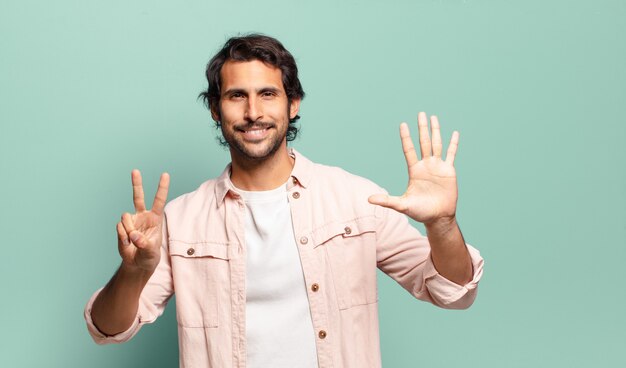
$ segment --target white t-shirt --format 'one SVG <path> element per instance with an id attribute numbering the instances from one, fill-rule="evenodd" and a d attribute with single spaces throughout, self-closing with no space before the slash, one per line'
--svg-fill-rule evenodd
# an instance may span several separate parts
<path id="1" fill-rule="evenodd" d="M 308 368 L 318 367 L 314 333 L 304 278 L 294 234 L 286 186 L 286 184 L 276 189 L 267 191 L 247 191 L 237 190 L 242 196 L 246 204 L 245 236 L 247 251 L 246 282 L 246 316 L 247 368 L 291 368 L 295 367 Z"/>

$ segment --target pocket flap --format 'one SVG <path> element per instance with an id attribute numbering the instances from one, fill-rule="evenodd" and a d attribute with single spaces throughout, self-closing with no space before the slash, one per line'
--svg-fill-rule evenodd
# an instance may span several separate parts
<path id="1" fill-rule="evenodd" d="M 360 235 L 364 233 L 376 231 L 376 220 L 374 216 L 369 216 L 343 221 L 338 221 L 330 222 L 316 229 L 312 233 L 312 239 L 316 247 L 323 244 L 333 238 L 340 235 L 344 237 L 351 237 Z"/>
<path id="2" fill-rule="evenodd" d="M 227 260 L 229 259 L 228 250 L 228 245 L 219 243 L 197 242 L 186 242 L 175 240 L 170 240 L 169 247 L 170 255 L 180 256 L 188 258 L 210 257 Z"/>

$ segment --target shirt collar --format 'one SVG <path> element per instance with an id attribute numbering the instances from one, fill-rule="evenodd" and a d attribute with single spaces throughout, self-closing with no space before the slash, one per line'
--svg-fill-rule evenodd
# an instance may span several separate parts
<path id="1" fill-rule="evenodd" d="M 293 184 L 297 184 L 296 183 L 305 188 L 309 186 L 312 176 L 313 167 L 313 163 L 307 158 L 298 152 L 294 148 L 290 148 L 289 154 L 295 159 L 295 164 L 291 174 L 291 177 L 295 179 Z"/>
<path id="2" fill-rule="evenodd" d="M 313 163 L 294 149 L 295 148 L 289 148 L 289 155 L 295 159 L 295 163 L 291 175 L 292 181 L 287 185 L 290 190 L 293 186 L 298 185 L 307 188 L 312 177 L 312 167 Z M 227 195 L 231 195 L 234 199 L 240 197 L 230 179 L 231 163 L 229 163 L 219 177 L 217 178 L 215 188 L 215 195 L 217 200 L 218 206 L 222 204 Z"/>

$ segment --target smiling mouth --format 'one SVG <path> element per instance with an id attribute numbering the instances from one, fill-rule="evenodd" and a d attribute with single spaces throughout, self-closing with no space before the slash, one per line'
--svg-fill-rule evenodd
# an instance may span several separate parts
<path id="1" fill-rule="evenodd" d="M 254 125 L 256 126 L 251 126 L 243 128 L 237 128 L 237 131 L 243 133 L 243 137 L 248 140 L 260 140 L 266 137 L 269 131 L 272 127 L 272 125 L 262 126 Z"/>
<path id="2" fill-rule="evenodd" d="M 255 135 L 261 135 L 270 128 L 268 127 L 266 128 L 255 128 L 244 130 L 240 130 L 246 134 Z"/>

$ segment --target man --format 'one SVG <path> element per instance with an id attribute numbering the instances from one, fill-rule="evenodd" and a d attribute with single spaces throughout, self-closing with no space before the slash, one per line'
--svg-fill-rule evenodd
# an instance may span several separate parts
<path id="1" fill-rule="evenodd" d="M 393 198 L 371 182 L 337 168 L 314 164 L 286 144 L 295 137 L 299 106 L 304 95 L 293 56 L 275 39 L 259 35 L 231 38 L 207 65 L 208 90 L 202 94 L 230 150 L 231 161 L 219 178 L 203 183 L 196 191 L 183 195 L 165 206 L 170 176 L 162 174 L 152 210 L 146 210 L 140 171 L 131 172 L 136 214 L 125 213 L 117 227 L 121 267 L 105 287 L 94 294 L 84 310 L 89 330 L 97 343 L 123 342 L 131 338 L 143 324 L 154 322 L 175 290 L 181 367 L 380 367 L 377 307 L 376 267 L 392 277 L 414 296 L 444 308 L 467 308 L 472 304 L 482 271 L 482 259 L 477 251 L 465 243 L 455 219 L 457 192 L 454 162 L 459 133 L 454 132 L 444 161 L 438 119 L 430 118 L 431 133 L 424 112 L 418 115 L 421 156 L 419 160 L 406 124 L 401 125 L 400 132 L 410 177 L 406 194 Z M 407 216 L 426 225 L 427 238 L 408 224 Z"/>

